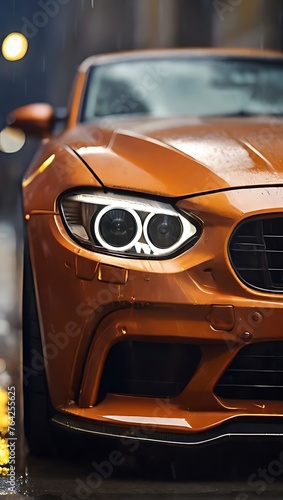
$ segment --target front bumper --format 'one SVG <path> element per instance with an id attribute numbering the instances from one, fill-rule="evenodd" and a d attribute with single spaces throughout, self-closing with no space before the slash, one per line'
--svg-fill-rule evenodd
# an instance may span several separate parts
<path id="1" fill-rule="evenodd" d="M 68 422 L 75 422 L 74 427 L 83 428 L 95 424 L 102 430 L 113 426 L 114 434 L 120 427 L 125 434 L 132 428 L 135 433 L 141 426 L 149 432 L 168 433 L 172 436 L 179 435 L 186 441 L 201 442 L 210 431 L 216 440 L 226 434 L 222 429 L 234 419 L 266 418 L 283 417 L 283 400 L 239 399 L 226 399 L 215 394 L 215 387 L 235 357 L 247 344 L 283 341 L 282 326 L 283 319 L 282 294 L 261 293 L 242 284 L 232 270 L 227 253 L 227 245 L 233 228 L 246 217 L 259 213 L 270 213 L 282 211 L 282 201 L 279 188 L 234 191 L 181 201 L 182 205 L 204 221 L 203 234 L 197 244 L 182 255 L 167 261 L 147 261 L 99 255 L 79 247 L 67 234 L 58 214 L 31 214 L 28 224 L 29 241 L 37 295 L 45 365 L 52 404 L 62 414 L 57 423 L 68 427 Z M 149 396 L 138 391 L 134 393 L 107 392 L 101 397 L 100 388 L 110 350 L 121 342 L 200 346 L 201 357 L 182 389 L 169 397 L 152 392 Z M 121 359 L 113 373 L 114 380 L 125 361 Z M 163 364 L 161 356 L 155 360 L 157 365 Z M 149 369 L 145 361 L 144 373 Z"/>

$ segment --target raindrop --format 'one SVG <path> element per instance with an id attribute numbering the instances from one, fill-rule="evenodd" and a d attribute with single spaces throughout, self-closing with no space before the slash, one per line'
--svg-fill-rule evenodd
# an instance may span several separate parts
<path id="1" fill-rule="evenodd" d="M 171 471 L 173 479 L 176 480 L 176 476 L 177 478 L 176 473 L 175 466 L 173 461 L 171 461 Z"/>
<path id="2" fill-rule="evenodd" d="M 66 32 L 64 28 L 62 30 L 62 48 L 65 49 L 66 43 Z"/>

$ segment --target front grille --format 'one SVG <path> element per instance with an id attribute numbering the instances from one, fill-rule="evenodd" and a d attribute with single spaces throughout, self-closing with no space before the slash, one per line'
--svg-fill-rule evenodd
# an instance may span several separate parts
<path id="1" fill-rule="evenodd" d="M 216 395 L 224 398 L 235 399 L 266 400 L 270 400 L 283 401 L 283 341 L 274 341 L 272 342 L 263 342 L 249 345 L 241 349 L 216 386 L 214 391 Z"/>
<path id="2" fill-rule="evenodd" d="M 251 287 L 265 291 L 283 293 L 283 216 L 281 214 L 276 216 L 261 218 L 252 218 L 240 224 L 235 230 L 230 240 L 229 247 L 230 260 L 233 267 L 240 280 Z"/>
<path id="3" fill-rule="evenodd" d="M 144 342 L 136 342 L 124 341 L 112 346 L 105 364 L 99 394 L 99 401 L 103 400 L 107 393 L 112 393 L 153 397 L 172 397 L 181 393 L 193 375 L 201 359 L 201 350 L 198 345 L 186 344 L 179 344 Z"/>

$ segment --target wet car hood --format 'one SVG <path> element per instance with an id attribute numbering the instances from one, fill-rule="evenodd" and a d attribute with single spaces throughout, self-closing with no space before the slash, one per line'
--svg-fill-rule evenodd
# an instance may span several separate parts
<path id="1" fill-rule="evenodd" d="M 263 118 L 179 119 L 162 120 L 158 119 L 121 120 L 113 122 L 112 126 L 107 128 L 97 125 L 88 125 L 79 127 L 76 132 L 66 137 L 68 143 L 80 156 L 105 186 L 111 188 L 143 192 L 166 196 L 178 197 L 226 189 L 256 186 L 279 185 L 283 183 L 283 121 L 278 118 Z"/>

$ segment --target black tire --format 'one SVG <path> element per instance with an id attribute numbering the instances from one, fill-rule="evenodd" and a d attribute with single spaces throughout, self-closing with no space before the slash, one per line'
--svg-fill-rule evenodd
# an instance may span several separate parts
<path id="1" fill-rule="evenodd" d="M 23 382 L 24 404 L 24 424 L 25 434 L 29 450 L 31 454 L 40 455 L 49 455 L 55 452 L 53 431 L 50 422 L 53 413 L 49 397 L 43 357 L 41 337 L 36 301 L 32 270 L 28 246 L 25 242 L 24 255 L 23 301 Z"/>

